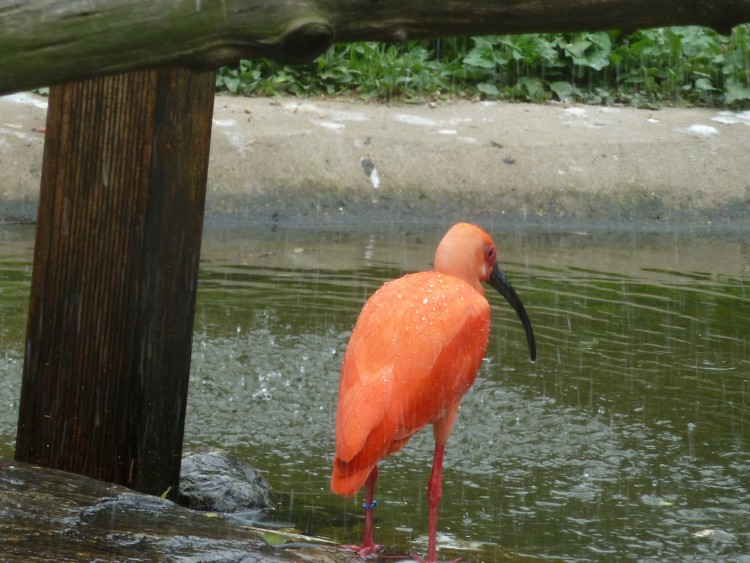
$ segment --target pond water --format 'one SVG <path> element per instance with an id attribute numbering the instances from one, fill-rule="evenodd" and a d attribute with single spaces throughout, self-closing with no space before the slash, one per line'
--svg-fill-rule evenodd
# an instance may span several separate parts
<path id="1" fill-rule="evenodd" d="M 523 557 L 585 561 L 618 560 L 750 560 L 750 351 L 747 338 L 750 315 L 750 232 L 580 232 L 525 230 L 506 232 L 497 225 L 492 231 L 500 251 L 501 265 L 527 307 L 537 336 L 538 362 L 530 364 L 522 326 L 503 298 L 489 290 L 494 322 L 487 356 L 476 382 L 467 395 L 446 451 L 439 545 L 443 558 L 461 556 L 467 561 L 497 561 Z M 272 518 L 310 533 L 349 543 L 361 541 L 362 496 L 343 500 L 328 492 L 338 374 L 348 337 L 362 303 L 381 283 L 404 272 L 429 268 L 441 230 L 393 226 L 374 233 L 208 228 L 203 246 L 185 446 L 214 445 L 229 449 L 262 471 L 280 496 Z M 0 229 L 0 454 L 12 456 L 34 228 L 4 227 Z M 432 434 L 427 430 L 382 464 L 377 493 L 376 539 L 399 552 L 425 552 L 427 521 L 426 485 L 432 460 Z"/>

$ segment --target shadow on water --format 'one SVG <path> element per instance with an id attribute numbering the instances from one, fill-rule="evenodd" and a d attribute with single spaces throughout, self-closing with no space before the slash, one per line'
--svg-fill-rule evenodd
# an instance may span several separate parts
<path id="1" fill-rule="evenodd" d="M 490 561 L 515 555 L 572 560 L 664 560 L 750 559 L 750 358 L 747 335 L 750 312 L 750 233 L 591 233 L 516 231 L 508 233 L 495 229 L 502 265 L 526 305 L 537 333 L 539 360 L 529 364 L 523 328 L 502 298 L 488 294 L 493 306 L 493 329 L 486 359 L 476 383 L 466 397 L 447 450 L 440 524 L 442 555 L 459 555 L 470 561 Z M 270 231 L 208 229 L 204 241 L 185 446 L 214 445 L 232 450 L 263 472 L 280 495 L 274 519 L 292 522 L 303 531 L 348 543 L 361 539 L 361 497 L 339 500 L 328 491 L 338 373 L 348 337 L 362 302 L 384 281 L 407 271 L 429 268 L 440 232 L 417 229 L 383 233 Z M 11 455 L 15 430 L 33 231 L 6 229 L 0 236 L 0 336 L 5 351 L 0 361 L 0 454 Z M 381 465 L 375 533 L 398 552 L 425 551 L 427 522 L 425 492 L 432 454 L 432 433 L 423 431 L 400 453 Z"/>

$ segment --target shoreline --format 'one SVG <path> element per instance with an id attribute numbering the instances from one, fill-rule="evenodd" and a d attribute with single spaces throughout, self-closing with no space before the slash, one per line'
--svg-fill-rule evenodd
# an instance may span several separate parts
<path id="1" fill-rule="evenodd" d="M 424 104 L 386 104 L 343 100 L 284 98 L 247 98 L 216 95 L 206 205 L 206 225 L 246 224 L 345 228 L 384 224 L 445 224 L 459 220 L 537 228 L 635 229 L 730 228 L 750 224 L 750 165 L 746 154 L 750 141 L 750 113 L 700 108 L 648 110 L 620 107 L 458 101 Z M 47 98 L 25 93 L 0 98 L 0 223 L 35 221 L 44 135 L 31 130 L 44 125 Z"/>

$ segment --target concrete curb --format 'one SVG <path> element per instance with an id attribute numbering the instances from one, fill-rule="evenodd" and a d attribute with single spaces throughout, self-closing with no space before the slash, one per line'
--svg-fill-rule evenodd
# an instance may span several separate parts
<path id="1" fill-rule="evenodd" d="M 216 97 L 207 201 L 208 221 L 245 221 L 287 224 L 338 224 L 469 219 L 541 224 L 558 223 L 621 223 L 644 222 L 656 225 L 716 222 L 744 222 L 750 218 L 750 112 L 669 108 L 660 111 L 584 106 L 512 104 L 462 101 L 419 105 L 388 105 L 337 100 Z M 31 93 L 0 97 L 0 216 L 6 221 L 33 221 L 35 217 L 44 135 L 31 130 L 44 124 L 47 100 Z"/>

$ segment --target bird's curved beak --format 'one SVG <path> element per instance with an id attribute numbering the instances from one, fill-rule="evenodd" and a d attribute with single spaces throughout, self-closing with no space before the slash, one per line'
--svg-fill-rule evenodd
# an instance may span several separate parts
<path id="1" fill-rule="evenodd" d="M 488 283 L 502 295 L 506 299 L 516 312 L 521 321 L 526 333 L 529 349 L 529 357 L 532 362 L 536 362 L 536 345 L 533 331 L 529 317 L 521 300 L 508 280 L 496 264 L 492 270 L 488 279 Z"/>

